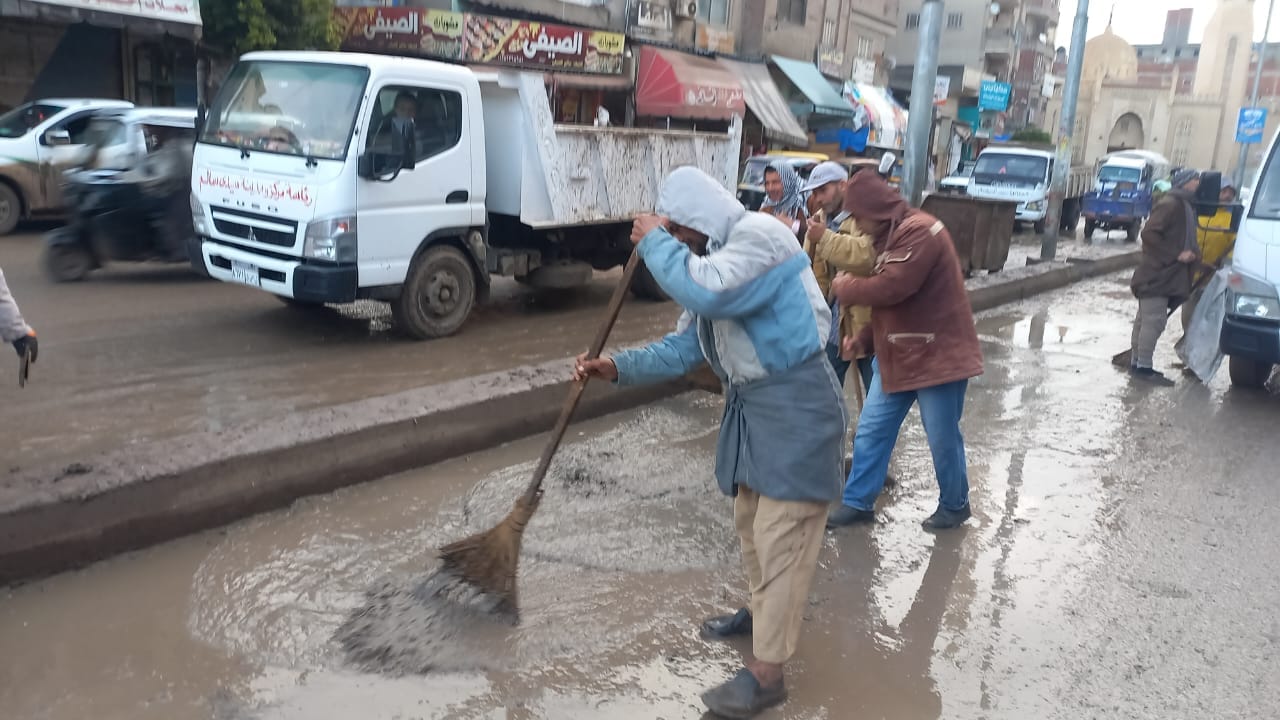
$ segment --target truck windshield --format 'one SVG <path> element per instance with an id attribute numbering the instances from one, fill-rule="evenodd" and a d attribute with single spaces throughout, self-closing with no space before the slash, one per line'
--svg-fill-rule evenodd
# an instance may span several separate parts
<path id="1" fill-rule="evenodd" d="M 1258 185 L 1253 192 L 1250 207 L 1249 217 L 1269 220 L 1280 220 L 1280 160 L 1277 156 L 1277 150 L 1274 146 L 1259 180 Z"/>
<path id="2" fill-rule="evenodd" d="M 283 154 L 328 159 L 340 159 L 345 157 L 369 73 L 368 69 L 356 66 L 284 61 L 245 61 L 237 64 L 220 90 L 212 106 L 200 140 L 205 143 Z"/>
<path id="3" fill-rule="evenodd" d="M 1109 165 L 1104 165 L 1100 170 L 1098 176 L 1098 180 L 1105 183 L 1129 183 L 1136 184 L 1140 182 L 1142 173 L 1140 169 L 1128 167 L 1121 167 Z"/>
<path id="4" fill-rule="evenodd" d="M 29 103 L 20 106 L 0 116 L 0 138 L 20 138 L 49 118 L 65 109 L 64 107 L 54 105 Z"/>
<path id="5" fill-rule="evenodd" d="M 1047 175 L 1048 159 L 1044 157 L 983 152 L 977 160 L 973 175 L 974 179 L 988 183 L 1005 183 L 1019 185 L 1032 186 L 1044 183 Z"/>

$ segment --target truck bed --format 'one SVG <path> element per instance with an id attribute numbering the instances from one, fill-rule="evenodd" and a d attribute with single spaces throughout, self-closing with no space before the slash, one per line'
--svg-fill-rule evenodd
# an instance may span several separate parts
<path id="1" fill-rule="evenodd" d="M 540 74 L 509 71 L 478 71 L 486 126 L 487 205 L 489 212 L 519 217 L 526 226 L 542 228 L 628 221 L 637 214 L 654 210 L 660 182 L 673 168 L 693 164 L 717 179 L 728 189 L 734 188 L 739 161 L 742 122 L 736 117 L 727 133 L 720 133 L 555 124 Z"/>

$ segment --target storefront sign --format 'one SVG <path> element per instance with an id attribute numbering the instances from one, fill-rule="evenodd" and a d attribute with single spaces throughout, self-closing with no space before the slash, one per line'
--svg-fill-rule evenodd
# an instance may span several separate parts
<path id="1" fill-rule="evenodd" d="M 463 14 L 452 12 L 399 7 L 339 7 L 334 9 L 334 19 L 341 37 L 341 47 L 347 51 L 398 52 L 418 54 L 450 60 L 460 60 L 462 56 Z"/>
<path id="2" fill-rule="evenodd" d="M 819 52 L 817 65 L 820 71 L 824 74 L 838 79 L 843 76 L 844 55 L 843 51 L 827 49 Z"/>
<path id="3" fill-rule="evenodd" d="M 464 57 L 468 62 L 496 64 L 613 74 L 621 74 L 623 67 L 625 36 L 621 34 L 512 19 L 468 14 L 465 18 Z"/>
<path id="4" fill-rule="evenodd" d="M 115 13 L 162 21 L 177 22 L 199 26 L 202 24 L 198 0 L 36 0 L 45 4 L 62 6 L 94 11 Z"/>
<path id="5" fill-rule="evenodd" d="M 876 64 L 875 60 L 868 58 L 855 58 L 851 78 L 853 82 L 866 85 L 874 84 L 875 80 Z"/>
<path id="6" fill-rule="evenodd" d="M 979 110 L 1007 111 L 1013 87 L 1008 83 L 983 80 L 979 89 Z"/>
<path id="7" fill-rule="evenodd" d="M 734 54 L 736 47 L 735 36 L 733 32 L 698 23 L 696 30 L 695 45 L 697 49 L 709 52 L 728 54 Z"/>
<path id="8" fill-rule="evenodd" d="M 633 12 L 631 19 L 631 29 L 633 35 L 655 39 L 670 39 L 673 25 L 673 18 L 670 3 L 640 0 L 632 4 Z"/>

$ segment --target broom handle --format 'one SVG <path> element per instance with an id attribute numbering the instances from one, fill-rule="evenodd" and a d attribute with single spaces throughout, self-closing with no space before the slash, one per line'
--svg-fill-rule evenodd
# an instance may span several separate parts
<path id="1" fill-rule="evenodd" d="M 547 445 L 542 454 L 524 496 L 527 502 L 536 499 L 553 458 L 565 434 L 587 384 L 587 379 L 571 383 L 569 392 Z M 614 326 L 640 260 L 639 252 L 633 251 L 625 266 L 621 277 L 609 302 L 606 316 L 595 337 L 587 353 L 587 359 L 597 359 L 602 351 Z"/>

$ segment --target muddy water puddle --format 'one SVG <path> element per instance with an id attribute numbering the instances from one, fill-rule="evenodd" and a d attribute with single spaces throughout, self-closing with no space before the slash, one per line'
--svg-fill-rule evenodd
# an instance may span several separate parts
<path id="1" fill-rule="evenodd" d="M 352 718 L 700 718 L 699 691 L 733 673 L 749 643 L 711 644 L 696 637 L 699 619 L 740 605 L 744 598 L 729 503 L 713 486 L 712 453 L 720 411 L 717 397 L 691 395 L 573 428 L 525 541 L 519 585 L 523 619 L 517 628 L 468 625 L 466 636 L 390 637 L 391 656 L 351 663 L 333 635 L 379 591 L 399 611 L 431 569 L 434 548 L 497 523 L 523 488 L 541 444 L 535 439 L 297 503 L 288 509 L 0 594 L 0 705 L 6 717 L 42 720 L 101 719 L 332 720 Z M 975 519 L 961 532 L 934 537 L 918 529 L 937 501 L 929 451 L 915 411 L 904 428 L 893 465 L 898 484 L 885 493 L 877 526 L 828 534 L 799 652 L 789 671 L 790 702 L 764 719 L 879 718 L 898 720 L 1049 717 L 1069 703 L 1075 618 L 1087 603 L 1074 595 L 1107 552 L 1116 499 L 1109 469 L 1126 442 L 1125 419 L 1142 397 L 1097 357 L 1125 334 L 1124 320 L 1095 298 L 1093 309 L 1068 313 L 1031 305 L 981 318 L 988 373 L 972 385 L 965 421 Z M 1048 352 L 1056 325 L 1097 333 L 1080 351 Z M 1033 324 L 1044 324 L 1045 342 L 1030 342 Z"/>

